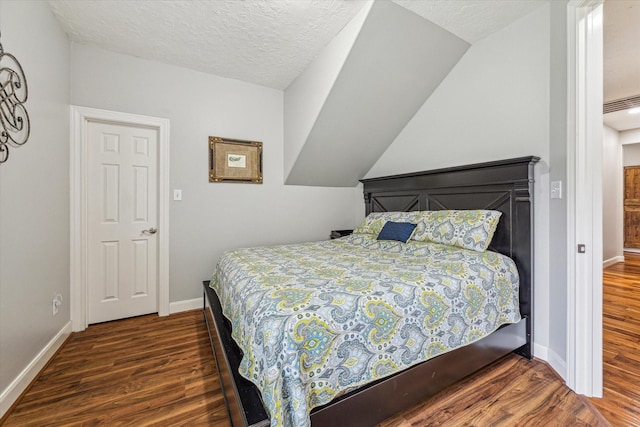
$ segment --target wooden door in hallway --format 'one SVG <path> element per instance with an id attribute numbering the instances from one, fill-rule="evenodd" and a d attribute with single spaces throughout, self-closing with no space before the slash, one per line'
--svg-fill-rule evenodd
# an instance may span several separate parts
<path id="1" fill-rule="evenodd" d="M 624 168 L 624 248 L 640 248 L 640 166 L 629 166 Z"/>

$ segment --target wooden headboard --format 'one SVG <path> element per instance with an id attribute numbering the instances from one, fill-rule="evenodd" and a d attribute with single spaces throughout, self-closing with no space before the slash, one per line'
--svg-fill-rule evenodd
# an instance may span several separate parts
<path id="1" fill-rule="evenodd" d="M 520 308 L 522 316 L 530 318 L 527 324 L 528 347 L 521 352 L 531 358 L 531 343 L 533 319 L 533 169 L 538 157 L 530 156 L 505 160 L 413 173 L 376 178 L 363 179 L 366 213 L 375 212 L 456 209 L 486 209 L 502 211 L 502 215 L 489 249 L 507 255 L 515 261 L 520 277 Z"/>

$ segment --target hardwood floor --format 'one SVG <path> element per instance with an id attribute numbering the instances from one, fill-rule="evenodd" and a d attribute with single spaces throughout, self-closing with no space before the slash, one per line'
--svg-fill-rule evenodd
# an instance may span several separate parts
<path id="1" fill-rule="evenodd" d="M 604 364 L 603 375 L 604 391 L 602 399 L 590 399 L 593 403 L 614 426 L 640 426 L 640 346 L 640 254 L 625 252 L 625 263 L 615 264 L 605 269 L 603 275 L 603 358 Z"/>
<path id="2" fill-rule="evenodd" d="M 4 421 L 4 426 L 95 426 L 99 425 L 118 426 L 186 426 L 225 425 L 227 417 L 202 311 L 197 310 L 164 317 L 151 315 L 94 325 L 79 333 L 74 333 Z"/>
<path id="3" fill-rule="evenodd" d="M 483 427 L 546 426 L 606 426 L 610 425 L 591 406 L 587 400 L 571 391 L 547 364 L 537 360 L 529 361 L 512 353 L 499 361 L 409 410 L 379 425 L 378 427 L 393 427 L 441 426 L 452 427 L 472 426 Z"/>
<path id="4" fill-rule="evenodd" d="M 4 418 L 4 426 L 205 426 L 229 426 L 202 312 L 198 310 L 162 317 L 152 315 L 95 325 L 80 333 L 74 333 L 11 412 Z M 570 391 L 546 364 L 537 360 L 529 361 L 515 355 L 509 356 L 424 402 L 382 423 L 380 427 L 437 426 L 608 426 L 590 406 L 589 402 Z"/>

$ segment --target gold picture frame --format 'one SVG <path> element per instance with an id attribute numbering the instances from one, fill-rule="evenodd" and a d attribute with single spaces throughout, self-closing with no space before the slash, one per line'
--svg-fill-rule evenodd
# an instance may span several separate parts
<path id="1" fill-rule="evenodd" d="M 211 136 L 209 138 L 209 182 L 233 182 L 263 184 L 262 158 L 262 142 L 226 138 Z"/>

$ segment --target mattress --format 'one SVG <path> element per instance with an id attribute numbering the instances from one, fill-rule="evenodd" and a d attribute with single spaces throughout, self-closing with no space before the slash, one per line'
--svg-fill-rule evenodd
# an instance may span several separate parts
<path id="1" fill-rule="evenodd" d="M 438 355 L 474 342 L 490 334 L 502 325 L 519 321 L 518 274 L 514 262 L 506 256 L 490 251 L 478 252 L 435 243 L 417 242 L 378 241 L 374 235 L 358 234 L 328 241 L 231 250 L 224 253 L 217 265 L 210 284 L 219 297 L 225 316 L 231 321 L 233 338 L 244 353 L 239 370 L 241 375 L 256 384 L 271 418 L 271 426 L 310 426 L 309 410 L 363 385 L 394 374 Z"/>

